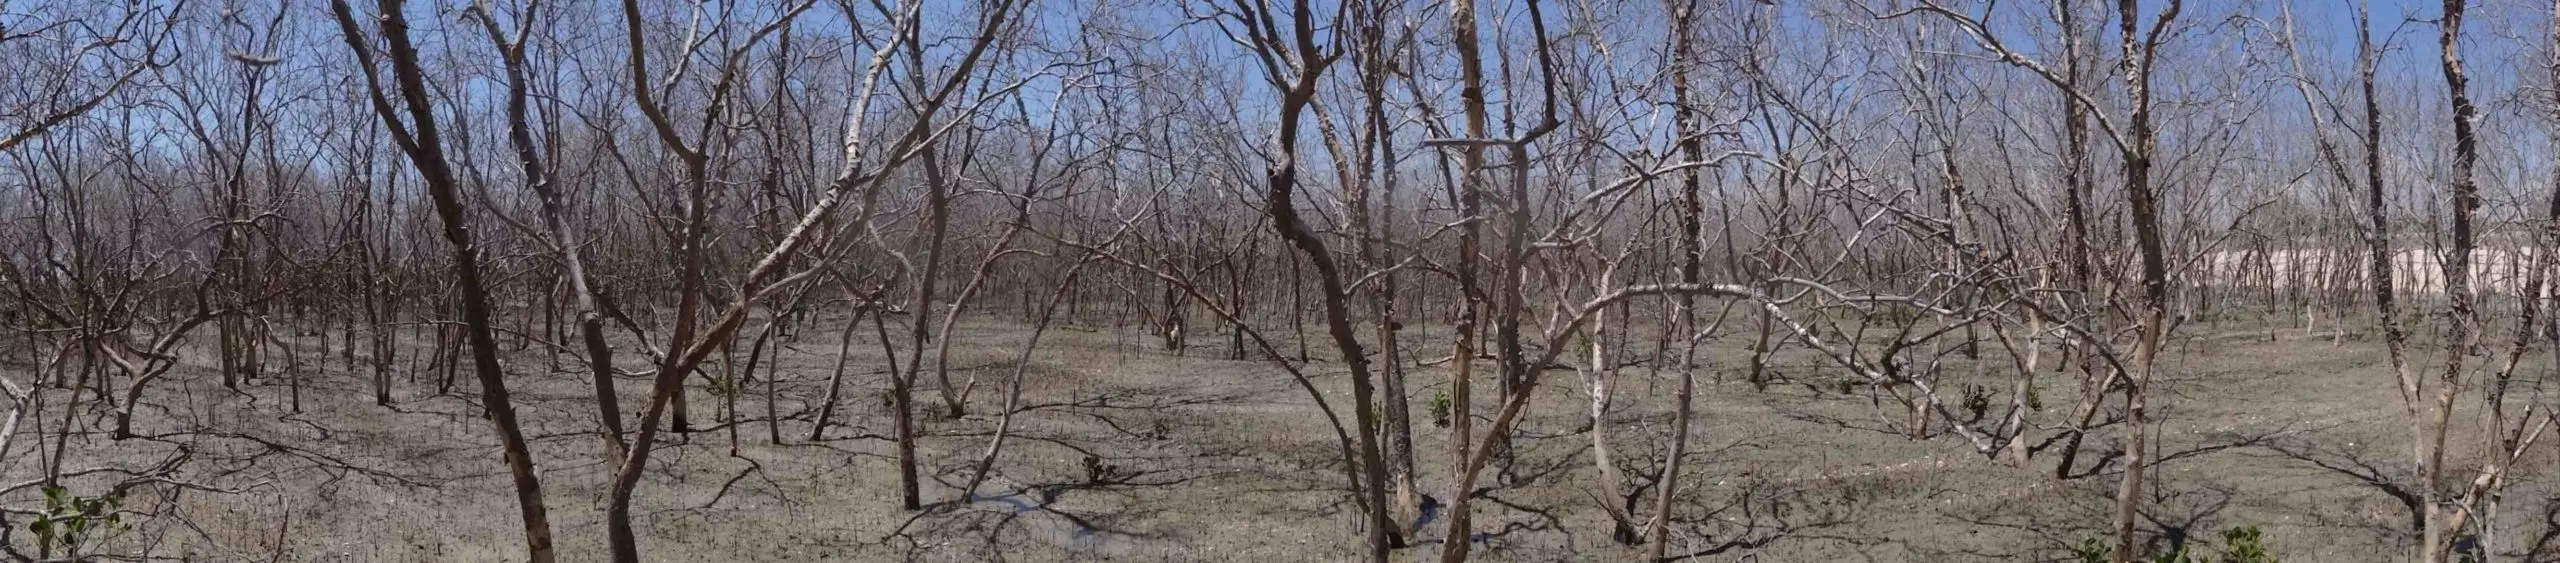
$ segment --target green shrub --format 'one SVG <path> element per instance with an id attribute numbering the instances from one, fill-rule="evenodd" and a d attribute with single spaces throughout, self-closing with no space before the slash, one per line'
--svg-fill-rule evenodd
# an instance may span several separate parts
<path id="1" fill-rule="evenodd" d="M 2259 527 L 2251 525 L 2230 528 L 2223 531 L 2222 536 L 2224 545 L 2219 563 L 2279 563 L 2263 543 L 2263 532 Z"/>
<path id="2" fill-rule="evenodd" d="M 1451 423 L 1450 418 L 1452 406 L 1452 399 L 1445 389 L 1436 392 L 1429 404 L 1430 414 L 1432 416 L 1434 425 L 1440 427 L 1448 427 Z"/>
<path id="3" fill-rule="evenodd" d="M 2081 542 L 2071 549 L 2073 558 L 2082 563 L 2107 563 L 2110 555 L 2110 548 L 2106 541 L 2098 537 L 2093 536 L 2084 538 Z"/>
<path id="4" fill-rule="evenodd" d="M 2198 556 L 2205 546 L 2193 543 L 2180 545 L 2170 552 L 2153 555 L 2143 560 L 2152 563 L 2280 563 L 2264 543 L 2264 533 L 2258 526 L 2248 525 L 2225 529 L 2220 536 L 2222 545 L 2215 555 Z M 2087 537 L 2069 549 L 2071 558 L 2082 563 L 2103 563 L 2110 560 L 2111 543 L 2103 537 Z"/>

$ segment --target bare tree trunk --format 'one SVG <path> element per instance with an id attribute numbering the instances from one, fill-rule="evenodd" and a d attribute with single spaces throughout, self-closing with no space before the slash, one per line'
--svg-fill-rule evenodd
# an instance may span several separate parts
<path id="1" fill-rule="evenodd" d="M 2372 39 L 2369 9 L 2359 4 L 2357 17 L 2358 35 L 2357 72 L 2363 96 L 2363 126 L 2360 139 L 2365 158 L 2362 182 L 2369 262 L 2368 282 L 2391 371 L 2395 376 L 2409 422 L 2413 463 L 2424 473 L 2434 446 L 2442 441 L 2433 439 L 2420 405 L 2423 383 L 2407 363 L 2407 333 L 2400 323 L 2396 294 L 2395 253 L 2382 173 L 2384 165 L 2380 140 L 2382 123 L 2375 76 L 2381 53 Z M 2336 148 L 2327 140 L 2320 126 L 2317 98 L 2306 81 L 2296 80 L 2314 119 L 2313 138 L 2335 181 L 2352 187 L 2356 182 Z M 2418 488 L 2423 506 L 2415 517 L 2423 547 L 2441 539 L 2433 533 L 2440 522 L 2433 513 L 2436 509 L 2434 478 L 2427 478 L 2429 484 Z M 2285 14 L 2287 49 L 2292 50 L 2290 9 Z M 2297 73 L 2304 71 L 2298 51 L 2291 51 Z M 2421 548 L 2419 558 L 2431 557 L 2432 549 Z"/>
<path id="2" fill-rule="evenodd" d="M 1098 256 L 1087 254 L 1068 268 L 1036 314 L 1031 333 L 1018 354 L 1008 379 L 1004 404 L 999 414 L 998 425 L 986 448 L 975 464 L 967 483 L 960 489 L 964 495 L 974 496 L 976 490 L 988 476 L 1010 433 L 1012 419 L 1020 407 L 1024 377 L 1039 342 L 1053 320 L 1055 312 L 1064 298 L 1069 295 L 1084 267 L 1094 261 Z"/>
<path id="3" fill-rule="evenodd" d="M 2117 493 L 2113 527 L 2116 536 L 2111 558 L 2114 563 L 2126 563 L 2137 557 L 2135 529 L 2144 467 L 2146 436 L 2150 422 L 2145 402 L 2166 327 L 2165 315 L 2168 302 L 2166 260 L 2154 187 L 2150 185 L 2151 161 L 2156 144 L 2151 122 L 2150 67 L 2162 33 L 2177 16 L 2184 0 L 2171 0 L 2152 25 L 2147 38 L 2141 36 L 2139 0 L 2118 0 L 2119 32 L 2123 42 L 2122 68 L 2127 88 L 2130 144 L 2123 149 L 2124 181 L 2127 188 L 2142 275 L 2142 303 L 2133 377 L 2127 391 L 2126 465 Z"/>
<path id="4" fill-rule="evenodd" d="M 384 274 L 380 258 L 367 226 L 372 220 L 371 190 L 370 186 L 362 188 L 367 193 L 360 197 L 359 251 L 364 262 L 361 289 L 371 355 L 369 359 L 372 370 L 371 384 L 376 405 L 388 407 L 393 403 L 390 393 L 391 385 L 390 365 L 395 361 L 392 350 L 397 328 L 391 325 L 391 302 L 380 281 Z M 367 165 L 368 175 L 372 166 Z"/>
<path id="5" fill-rule="evenodd" d="M 1299 144 L 1303 114 L 1315 100 L 1321 75 L 1337 59 L 1335 48 L 1319 45 L 1315 36 L 1321 15 L 1304 0 L 1297 0 L 1290 9 L 1288 33 L 1270 25 L 1280 15 L 1265 12 L 1257 16 L 1236 15 L 1256 36 L 1257 54 L 1271 85 L 1280 91 L 1275 136 L 1270 149 L 1262 206 L 1277 234 L 1294 248 L 1293 269 L 1301 257 L 1312 273 L 1317 286 L 1325 332 L 1349 373 L 1355 414 L 1357 452 L 1354 460 L 1358 467 L 1360 505 L 1366 516 L 1367 560 L 1384 563 L 1393 547 L 1402 547 L 1401 535 L 1392 523 L 1386 493 L 1386 469 L 1379 437 L 1380 424 L 1371 365 L 1357 334 L 1350 307 L 1355 296 L 1339 261 L 1298 210 L 1295 193 L 1299 186 Z M 1273 8 L 1240 1 L 1233 7 L 1245 15 Z M 1292 310 L 1293 326 L 1304 316 L 1302 310 Z M 1303 362 L 1307 338 L 1298 338 Z M 1293 292 L 1303 278 L 1293 277 Z"/>
<path id="6" fill-rule="evenodd" d="M 2078 101 L 2089 66 L 2087 43 L 2079 23 L 2082 4 L 2058 0 L 2054 5 L 2060 23 L 2065 61 L 2063 92 L 2065 138 L 2062 163 L 2065 197 L 2065 258 L 2071 278 L 2071 289 L 2079 293 L 2064 298 L 2087 306 L 2096 303 L 2092 255 L 2096 252 L 2090 240 L 2087 198 L 2092 190 L 2088 152 L 2090 113 L 2096 109 Z M 2075 341 L 2059 364 L 2077 364 L 2081 371 L 2080 380 L 2085 395 L 2078 410 L 2086 414 L 2075 417 L 2061 449 L 2055 472 L 2057 478 L 2067 478 L 2071 475 L 2088 423 L 2104 394 L 2100 387 L 2111 381 L 2113 376 L 2100 371 L 2097 362 L 2089 361 L 2090 345 Z"/>
<path id="7" fill-rule="evenodd" d="M 1479 444 L 1459 464 L 1458 491 L 1472 493 L 1476 477 L 1489 459 L 1509 456 L 1511 426 L 1534 393 L 1537 376 L 1562 350 L 1563 342 L 1551 342 L 1542 359 L 1529 361 L 1522 346 L 1520 328 L 1524 322 L 1529 264 L 1530 197 L 1528 187 L 1531 170 L 1529 145 L 1537 138 L 1556 130 L 1554 73 L 1540 2 L 1531 0 L 1526 5 L 1541 76 L 1542 101 L 1539 123 L 1509 139 L 1497 141 L 1476 137 L 1458 141 L 1469 145 L 1496 144 L 1509 148 L 1511 169 L 1503 199 L 1504 235 L 1503 256 L 1497 270 L 1500 294 L 1496 309 L 1496 357 L 1500 367 L 1502 406 Z M 1475 51 L 1474 7 L 1471 2 L 1452 3 L 1452 24 L 1458 28 L 1456 39 L 1469 92 L 1481 96 L 1481 60 Z M 1442 556 L 1445 563 L 1461 562 L 1467 554 L 1470 535 L 1464 526 L 1471 505 L 1463 494 L 1450 505 L 1451 525 Z M 1467 99 L 1470 135 L 1481 134 L 1482 98 Z M 1570 326 L 1562 332 L 1569 333 L 1579 326 Z M 1576 324 L 1589 320 L 1576 316 Z M 1480 162 L 1470 170 L 1481 171 Z"/>
<path id="8" fill-rule="evenodd" d="M 1661 474 L 1651 515 L 1642 538 L 1647 544 L 1646 561 L 1665 560 L 1671 513 L 1680 483 L 1680 465 L 1686 456 L 1694 406 L 1696 337 L 1689 337 L 1681 354 L 1670 450 L 1660 465 Z M 1690 65 L 1695 64 L 1694 23 L 1699 4 L 1698 0 L 1665 0 L 1672 15 L 1672 80 L 1675 133 L 1683 159 L 1695 162 L 1703 159 L 1702 141 L 1694 135 L 1700 117 L 1691 104 Z M 1680 221 L 1681 282 L 1699 284 L 1703 273 L 1703 208 L 1699 170 L 1684 171 L 1681 180 Z M 1668 324 L 1684 334 L 1695 330 L 1696 320 L 1693 297 L 1684 294 L 1674 301 L 1674 317 Z"/>
<path id="9" fill-rule="evenodd" d="M 417 54 L 410 41 L 403 0 L 379 0 L 380 31 L 386 43 L 401 99 L 407 106 L 409 126 L 404 126 L 376 75 L 371 45 L 345 0 L 332 0 L 331 5 L 349 49 L 356 55 L 371 94 L 374 109 L 424 179 L 451 251 L 452 269 L 460 286 L 464 323 L 471 346 L 484 411 L 500 441 L 516 494 L 525 530 L 529 560 L 544 563 L 554 560 L 552 536 L 538 475 L 510 397 L 492 329 L 490 300 L 480 277 L 479 260 L 459 190 L 446 159 Z"/>
<path id="10" fill-rule="evenodd" d="M 2467 93 L 2468 84 L 2459 45 L 2466 1 L 2444 0 L 2440 31 L 2441 66 L 2453 112 L 2453 155 L 2449 189 L 2452 200 L 2450 246 L 2441 258 L 2448 306 L 2445 333 L 2447 347 L 2427 434 L 2420 446 L 2419 484 L 2424 510 L 2420 562 L 2433 563 L 2445 560 L 2451 547 L 2448 535 L 2461 532 L 2447 527 L 2439 490 L 2444 484 L 2444 460 L 2450 421 L 2466 360 L 2475 352 L 2477 316 L 2472 289 L 2471 258 L 2476 245 L 2473 222 L 2481 203 L 2474 172 L 2478 157 L 2478 143 L 2474 129 L 2479 113 Z"/>
<path id="11" fill-rule="evenodd" d="M 1608 416 L 1614 393 L 1614 385 L 1617 374 L 1602 331 L 1606 321 L 1604 309 L 1592 323 L 1593 327 L 1586 340 L 1588 366 L 1584 369 L 1588 394 L 1588 411 L 1592 455 L 1599 489 L 1612 497 L 1621 497 L 1626 480 L 1615 461 L 1615 455 L 1609 443 Z M 1611 540 L 1621 545 L 1633 545 L 1642 539 L 1630 513 L 1633 507 L 1622 508 L 1618 503 L 1619 498 L 1599 498 L 1599 502 L 1612 521 Z M 1610 276 L 1603 273 L 1595 285 L 1596 291 L 1604 293 L 1610 289 Z M 1622 497 L 1628 499 L 1631 506 L 1633 497 Z"/>
<path id="12" fill-rule="evenodd" d="M 1012 246 L 1013 242 L 1028 225 L 1030 200 L 1039 190 L 1039 179 L 1035 177 L 1027 181 L 1014 216 L 981 260 L 959 292 L 951 297 L 949 308 L 943 316 L 936 334 L 931 340 L 935 343 L 934 360 L 937 379 L 947 381 L 948 377 L 951 336 L 963 310 L 985 287 L 996 265 L 1003 257 L 1016 251 Z M 957 404 L 965 404 L 975 387 L 976 378 L 973 374 L 968 383 L 963 385 L 957 398 Z M 1035 172 L 1041 158 L 1035 157 L 1033 162 Z"/>
<path id="13" fill-rule="evenodd" d="M 2526 268 L 2524 286 L 2516 294 L 2519 311 L 2513 339 L 2486 401 L 2489 412 L 2485 443 L 2497 445 L 2493 452 L 2520 452 L 2529 447 L 2531 436 L 2523 431 L 2522 425 L 2533 418 L 2534 404 L 2526 404 L 2524 413 L 2516 417 L 2515 430 L 2510 431 L 2505 401 L 2511 379 L 2543 327 L 2537 317 L 2542 313 L 2551 271 L 2556 261 L 2554 249 L 2560 247 L 2560 172 L 2555 172 L 2553 188 L 2540 227 L 2529 236 L 2540 242 L 2508 256 L 2519 266 Z M 2498 553 L 2497 533 L 2502 491 L 2490 486 L 2482 491 L 2487 499 L 2466 499 L 2478 505 L 2481 553 Z M 2560 19 L 2554 19 L 2550 45 L 2554 48 L 2545 64 L 2547 70 L 2560 72 Z M 2554 89 L 2547 110 L 2556 123 L 2560 123 L 2560 89 Z M 2507 464 L 2497 464 L 2485 470 L 2492 485 L 2503 479 Z M 2552 14 L 2560 18 L 2560 2 L 2554 2 Z"/>
<path id="14" fill-rule="evenodd" d="M 887 341 L 887 335 L 882 335 L 884 348 L 887 352 L 891 364 L 890 391 L 889 399 L 894 409 L 893 418 L 896 463 L 900 479 L 899 488 L 902 508 L 912 511 L 922 508 L 916 449 L 916 435 L 912 377 L 902 376 L 897 368 L 895 351 Z M 910 358 L 910 370 L 921 358 Z M 880 323 L 882 317 L 874 316 L 874 323 Z M 913 321 L 921 325 L 922 320 Z"/>
<path id="15" fill-rule="evenodd" d="M 944 170 L 938 142 L 928 142 L 920 148 L 920 162 L 925 179 L 926 203 L 924 222 L 916 236 L 922 240 L 922 264 L 918 275 L 912 279 L 910 339 L 911 361 L 902 384 L 912 388 L 925 360 L 925 346 L 931 336 L 935 291 L 939 285 L 950 212 L 951 189 Z M 927 86 L 923 62 L 923 48 L 918 26 L 909 26 L 906 31 L 910 82 L 920 95 Z M 953 420 L 964 416 L 965 410 L 956 389 L 950 384 L 946 367 L 936 365 L 937 391 L 945 407 L 944 416 Z M 933 115 L 930 108 L 921 108 L 919 119 L 930 121 Z M 902 455 L 912 450 L 912 444 L 901 443 Z M 911 464 L 913 460 L 902 460 L 901 465 Z M 909 509 L 918 508 L 912 501 Z"/>
<path id="16" fill-rule="evenodd" d="M 1471 387 L 1483 293 L 1478 277 L 1481 248 L 1482 185 L 1485 166 L 1484 145 L 1469 143 L 1462 148 L 1458 191 L 1461 227 L 1457 276 L 1461 291 L 1452 360 L 1455 366 L 1450 381 L 1452 472 L 1441 561 L 1445 563 L 1464 563 L 1471 546 L 1471 501 L 1474 493 L 1473 474 L 1467 463 L 1475 457 Z M 1476 5 L 1475 0 L 1452 0 L 1449 4 L 1453 41 L 1460 60 L 1465 137 L 1479 140 L 1487 135 L 1488 125 Z"/>
<path id="17" fill-rule="evenodd" d="M 530 127 L 524 44 L 511 41 L 486 3 L 473 6 L 482 13 L 483 29 L 502 56 L 508 76 L 507 133 L 527 185 L 540 198 L 542 219 L 553 253 L 561 259 L 564 278 L 575 295 L 581 344 L 585 351 L 609 459 L 618 459 L 624 454 L 623 430 L 618 393 L 614 389 L 612 349 L 606 339 L 597 296 L 598 292 L 586 271 L 582 237 L 568 226 L 566 204 L 541 156 Z M 530 31 L 541 6 L 537 0 L 524 7 L 514 37 L 522 38 Z"/>
<path id="18" fill-rule="evenodd" d="M 867 298 L 857 295 L 842 333 L 839 348 L 836 354 L 837 360 L 827 383 L 827 390 L 820 404 L 808 438 L 812 442 L 823 440 L 825 429 L 831 422 L 835 407 L 839 404 L 845 371 L 850 358 L 849 351 L 863 316 L 870 311 L 870 303 Z"/>

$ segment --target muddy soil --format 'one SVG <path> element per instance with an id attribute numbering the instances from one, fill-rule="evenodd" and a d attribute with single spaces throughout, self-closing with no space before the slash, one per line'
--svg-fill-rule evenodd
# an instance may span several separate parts
<path id="1" fill-rule="evenodd" d="M 855 337 L 836 426 L 809 440 L 815 406 L 837 364 L 838 332 L 813 329 L 779 340 L 778 363 L 746 380 L 729 415 L 716 364 L 688 393 L 694 432 L 668 436 L 641 487 L 634 511 L 648 561 L 1354 561 L 1361 530 L 1329 420 L 1295 381 L 1267 359 L 1229 360 L 1224 336 L 1202 334 L 1179 356 L 1110 326 L 1053 329 L 1026 370 L 1024 401 L 1002 459 L 977 491 L 958 491 L 993 431 L 1012 357 L 1029 331 L 1004 319 L 974 318 L 954 340 L 952 385 L 971 386 L 968 416 L 941 417 L 930 371 L 920 392 L 925 513 L 900 510 L 886 397 L 888 360 L 867 326 Z M 132 440 L 108 440 L 106 411 L 79 406 L 64 468 L 145 467 L 187 448 L 183 480 L 221 491 L 147 487 L 126 499 L 140 526 L 107 542 L 111 549 L 206 561 L 503 561 L 522 557 L 516 506 L 467 373 L 438 394 L 440 373 L 402 358 L 392 408 L 373 405 L 366 373 L 312 347 L 303 360 L 303 412 L 291 413 L 288 380 L 279 373 L 225 390 L 203 356 L 151 388 Z M 2021 468 L 1986 459 L 1954 435 L 1912 439 L 1887 427 L 1901 415 L 1811 356 L 1778 355 L 1765 388 L 1746 383 L 1744 341 L 1713 342 L 1700 355 L 1700 400 L 1668 550 L 1708 561 L 2056 561 L 2106 525 L 2118 465 L 2091 466 L 2119 442 L 2120 426 L 2091 436 L 2074 477 L 2057 479 L 2050 447 Z M 2213 538 L 2230 526 L 2260 526 L 2272 550 L 2288 561 L 2390 561 L 2409 543 L 2409 508 L 2393 494 L 2407 490 L 2408 422 L 2377 343 L 2319 332 L 2195 328 L 2170 348 L 2159 379 L 2157 453 L 2164 458 L 2141 523 L 2158 545 Z M 1550 370 L 1508 456 L 1487 471 L 1476 505 L 1474 552 L 1483 561 L 1625 561 L 1644 552 L 1616 544 L 1604 505 L 1638 490 L 1647 506 L 1667 448 L 1675 366 L 1643 362 L 1621 368 L 1607 435 L 1631 484 L 1603 486 L 1592 466 L 1587 389 L 1576 371 Z M 572 360 L 530 342 L 509 357 L 510 379 L 535 446 L 563 561 L 606 560 L 599 504 L 609 475 L 590 386 Z M 1426 499 L 1419 534 L 1398 560 L 1435 560 L 1444 533 L 1451 435 L 1428 416 L 1450 373 L 1441 365 L 1410 368 L 1416 464 Z M 2542 561 L 2560 540 L 2549 445 L 2522 463 L 2489 540 L 2500 552 Z M 40 478 L 66 410 L 47 404 L 0 462 L 10 483 Z M 2060 420 L 2080 393 L 2073 373 L 2049 372 L 2037 381 L 2040 420 Z M 1347 426 L 1348 383 L 1320 345 L 1307 371 Z M 2472 459 L 2481 442 L 2474 415 L 2456 416 L 2454 459 Z M 2537 398 L 2551 360 L 2529 356 L 2516 395 Z M 627 414 L 640 412 L 646 380 L 620 379 Z M 1491 376 L 1477 381 L 1476 415 L 1493 412 Z M 1997 382 L 1959 368 L 1941 387 Z M 102 471 L 67 481 L 76 494 L 113 475 Z M 42 506 L 31 487 L 8 495 L 9 506 Z M 1407 362 L 1447 355 L 1436 343 Z M 10 517 L 22 547 L 26 515 Z M 2412 365 L 2438 366 L 2431 350 Z M 626 369 L 644 361 L 626 347 Z"/>

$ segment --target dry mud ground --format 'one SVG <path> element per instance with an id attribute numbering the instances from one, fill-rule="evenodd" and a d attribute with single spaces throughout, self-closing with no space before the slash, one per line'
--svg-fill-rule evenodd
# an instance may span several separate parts
<path id="1" fill-rule="evenodd" d="M 1225 337 L 1200 334 L 1185 358 L 1152 349 L 1134 334 L 1089 328 L 1052 330 L 1034 358 L 1017 436 L 973 503 L 958 490 L 990 433 L 1008 362 L 1028 330 L 996 319 L 972 319 L 956 338 L 954 381 L 977 377 L 976 413 L 956 421 L 927 417 L 921 442 L 926 502 L 947 505 L 922 517 L 899 509 L 884 395 L 886 363 L 868 329 L 855 339 L 843 415 L 824 441 L 809 442 L 810 411 L 836 361 L 837 332 L 812 330 L 784 342 L 775 392 L 783 444 L 769 444 L 762 381 L 738 399 L 745 423 L 722 426 L 721 398 L 696 379 L 690 403 L 698 430 L 658 449 L 635 506 L 646 559 L 658 561 L 1332 561 L 1357 559 L 1360 527 L 1344 490 L 1333 433 L 1307 394 L 1268 361 L 1224 361 Z M 372 405 L 364 376 L 334 361 L 308 377 L 304 413 L 289 413 L 286 382 L 274 376 L 229 392 L 200 357 L 151 391 L 136 431 L 166 438 L 114 442 L 95 432 L 73 438 L 65 468 L 150 464 L 186 442 L 194 452 L 180 478 L 234 490 L 224 494 L 147 489 L 127 506 L 149 514 L 114 549 L 209 561 L 493 561 L 521 559 L 519 521 L 494 439 L 480 418 L 467 374 L 451 394 L 434 395 L 433 374 L 400 374 L 396 409 Z M 1866 393 L 1838 394 L 1840 372 L 1795 355 L 1776 358 L 1786 381 L 1757 391 L 1739 376 L 1746 359 L 1734 341 L 1709 350 L 1671 550 L 1709 561 L 2052 561 L 2105 525 L 2115 473 L 2056 480 L 2050 454 L 2021 469 L 1985 461 L 1955 436 L 1916 441 L 1885 432 Z M 2386 492 L 2407 472 L 2407 422 L 2376 343 L 2299 332 L 2188 327 L 2166 356 L 2157 407 L 2164 466 L 2141 524 L 2160 541 L 2213 537 L 2230 525 L 2259 525 L 2284 561 L 2390 561 L 2407 541 L 2408 509 Z M 1488 469 L 1475 523 L 1479 561 L 1632 561 L 1642 552 L 1613 544 L 1591 468 L 1585 392 L 1573 371 L 1550 371 L 1508 460 Z M 510 357 L 511 383 L 535 444 L 563 561 L 606 560 L 599 503 L 608 475 L 588 384 L 572 370 L 548 371 L 550 356 L 538 346 Z M 1613 443 L 1632 480 L 1650 483 L 1667 448 L 1671 374 L 1627 367 L 1611 422 Z M 2502 552 L 2542 561 L 2559 520 L 2549 443 L 2522 464 L 2493 538 Z M 1445 495 L 1449 431 L 1429 424 L 1428 399 L 1447 384 L 1446 369 L 1414 370 L 1415 446 L 1425 491 Z M 22 438 L 0 465 L 11 483 L 42 476 L 40 455 Z M 1350 395 L 1338 363 L 1318 361 L 1309 368 L 1338 410 Z M 2045 410 L 2069 409 L 2077 387 L 2067 376 L 2039 380 Z M 1398 551 L 1399 561 L 1435 558 L 1444 523 L 1433 516 L 1418 547 Z M 639 411 L 645 380 L 622 379 L 627 414 Z M 2457 460 L 2478 449 L 2478 429 L 2456 427 Z M 1082 461 L 1087 454 L 1119 469 L 1096 483 Z M 1477 384 L 1478 415 L 1492 411 L 1490 378 Z M 2551 368 L 2536 355 L 2521 373 L 2538 383 Z M 30 489 L 7 497 L 9 506 L 40 506 Z M 2100 454 L 2117 440 L 2112 429 L 2089 443 Z M 72 479 L 75 491 L 97 486 L 104 473 Z M 84 412 L 74 426 L 98 428 L 105 420 Z M 2411 361 L 2430 370 L 2441 360 L 2427 351 Z M 37 425 L 59 429 L 59 408 Z"/>

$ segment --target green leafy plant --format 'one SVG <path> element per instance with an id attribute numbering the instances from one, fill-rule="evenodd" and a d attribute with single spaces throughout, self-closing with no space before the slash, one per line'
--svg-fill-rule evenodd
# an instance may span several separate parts
<path id="1" fill-rule="evenodd" d="M 1430 402 L 1429 407 L 1434 425 L 1438 427 L 1447 427 L 1451 424 L 1450 417 L 1452 406 L 1452 400 L 1447 391 L 1443 390 L 1435 393 Z"/>
<path id="2" fill-rule="evenodd" d="M 2152 557 L 2152 563 L 2210 563 L 2207 561 L 2197 561 L 2191 554 L 2191 546 L 2181 545 L 2170 552 Z"/>
<path id="3" fill-rule="evenodd" d="M 2232 527 L 2223 531 L 2222 536 L 2224 545 L 2219 563 L 2278 563 L 2278 561 L 2264 545 L 2263 531 L 2257 525 Z"/>
<path id="4" fill-rule="evenodd" d="M 2110 549 L 2107 543 L 2099 537 L 2085 537 L 2080 543 L 2072 547 L 2071 552 L 2074 559 L 2082 563 L 2106 563 L 2109 559 Z"/>
<path id="5" fill-rule="evenodd" d="M 43 488 L 46 508 L 28 527 L 37 536 L 39 551 L 48 558 L 57 550 L 75 557 L 94 546 L 131 529 L 119 512 L 122 496 L 121 491 L 98 497 L 84 497 L 73 495 L 66 487 L 52 486 Z"/>
<path id="6" fill-rule="evenodd" d="M 2192 543 L 2182 544 L 2167 553 L 2156 554 L 2142 560 L 2151 563 L 2280 563 L 2265 545 L 2263 530 L 2253 525 L 2226 528 L 2220 535 L 2222 545 L 2216 555 L 2196 555 L 2205 550 L 2204 546 Z M 2110 560 L 2111 543 L 2104 538 L 2094 536 L 2087 537 L 2069 549 L 2070 559 L 2085 563 L 2102 563 Z"/>

